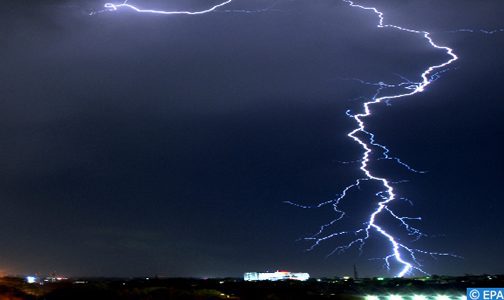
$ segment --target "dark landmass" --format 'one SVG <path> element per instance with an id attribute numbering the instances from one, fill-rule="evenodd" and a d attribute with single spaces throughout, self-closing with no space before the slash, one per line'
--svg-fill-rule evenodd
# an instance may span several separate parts
<path id="1" fill-rule="evenodd" d="M 151 300 L 162 299 L 242 299 L 246 300 L 253 299 L 363 299 L 367 295 L 384 296 L 392 294 L 401 295 L 407 300 L 411 296 L 420 294 L 429 297 L 444 295 L 457 300 L 464 296 L 468 287 L 504 287 L 504 275 L 489 275 L 469 276 L 453 277 L 437 276 L 409 279 L 387 278 L 358 279 L 346 278 L 333 278 L 311 279 L 305 282 L 290 281 L 268 282 L 246 282 L 240 279 L 231 278 L 219 279 L 154 278 L 137 278 L 133 279 L 115 278 L 81 278 L 67 279 L 53 282 L 41 279 L 35 283 L 27 283 L 25 279 L 20 277 L 5 277 L 0 279 L 0 300 L 48 299 L 105 299 L 109 300 L 120 299 L 147 299 Z"/>

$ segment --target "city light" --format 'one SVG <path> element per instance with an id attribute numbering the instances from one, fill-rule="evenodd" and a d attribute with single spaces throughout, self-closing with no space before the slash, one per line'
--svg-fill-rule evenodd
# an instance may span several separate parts
<path id="1" fill-rule="evenodd" d="M 27 283 L 32 284 L 37 282 L 37 278 L 34 276 L 28 276 L 25 278 Z"/>
<path id="2" fill-rule="evenodd" d="M 310 277 L 308 273 L 292 273 L 288 271 L 278 271 L 271 273 L 250 272 L 244 273 L 244 281 L 271 281 L 288 280 L 307 281 Z"/>
<path id="3" fill-rule="evenodd" d="M 417 294 L 413 295 L 407 294 L 403 295 L 396 294 L 392 295 L 368 295 L 363 298 L 366 300 L 467 300 L 467 297 L 464 295 L 423 295 Z"/>
<path id="4" fill-rule="evenodd" d="M 388 300 L 403 300 L 403 297 L 399 295 L 390 295 L 388 298 Z"/>

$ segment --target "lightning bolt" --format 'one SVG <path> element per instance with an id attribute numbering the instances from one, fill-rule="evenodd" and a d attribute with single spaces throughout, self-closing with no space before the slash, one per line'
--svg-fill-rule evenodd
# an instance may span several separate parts
<path id="1" fill-rule="evenodd" d="M 390 105 L 390 101 L 402 99 L 424 92 L 430 84 L 439 78 L 458 57 L 451 48 L 437 44 L 433 39 L 430 32 L 412 29 L 385 23 L 384 13 L 374 7 L 369 7 L 358 4 L 350 0 L 341 0 L 353 8 L 371 12 L 378 17 L 378 28 L 388 28 L 409 33 L 420 36 L 433 48 L 444 52 L 447 58 L 443 63 L 429 66 L 420 75 L 420 81 L 414 82 L 400 76 L 402 81 L 396 84 L 390 84 L 382 82 L 376 83 L 355 79 L 362 84 L 376 86 L 376 91 L 374 95 L 363 102 L 361 111 L 357 113 L 347 112 L 347 116 L 353 119 L 358 126 L 346 135 L 359 145 L 363 151 L 361 158 L 354 163 L 359 163 L 363 177 L 344 188 L 342 192 L 334 199 L 312 206 L 305 206 L 290 202 L 285 202 L 302 208 L 318 208 L 331 204 L 336 214 L 336 218 L 326 224 L 322 225 L 316 233 L 303 239 L 312 242 L 312 246 L 306 250 L 310 251 L 328 240 L 346 237 L 353 237 L 350 242 L 335 248 L 329 255 L 356 247 L 362 252 L 367 240 L 373 235 L 381 237 L 389 246 L 388 255 L 382 259 L 389 271 L 393 261 L 400 267 L 396 277 L 403 277 L 411 274 L 415 271 L 426 274 L 417 258 L 418 255 L 441 256 L 457 256 L 449 253 L 433 252 L 413 248 L 403 243 L 384 225 L 378 221 L 379 216 L 386 215 L 398 221 L 408 235 L 417 240 L 426 234 L 411 225 L 411 221 L 422 220 L 418 217 L 408 217 L 400 216 L 391 209 L 391 205 L 394 201 L 402 199 L 398 197 L 393 186 L 395 183 L 385 177 L 376 176 L 369 166 L 373 156 L 379 151 L 382 159 L 392 160 L 412 172 L 425 173 L 414 169 L 396 157 L 390 156 L 390 150 L 384 145 L 378 143 L 374 134 L 367 129 L 365 120 L 372 115 L 371 107 L 383 103 Z M 371 213 L 362 227 L 355 230 L 326 233 L 332 225 L 344 218 L 345 212 L 339 208 L 341 203 L 347 196 L 350 190 L 363 187 L 363 182 L 378 182 L 382 189 L 374 195 L 379 199 Z M 403 92 L 382 96 L 384 90 L 400 88 Z"/>
<path id="2" fill-rule="evenodd" d="M 350 242 L 335 248 L 329 255 L 356 247 L 362 252 L 367 240 L 376 235 L 385 241 L 389 246 L 387 256 L 379 259 L 384 261 L 386 266 L 390 271 L 392 263 L 396 264 L 400 267 L 395 276 L 399 277 L 409 275 L 416 271 L 427 275 L 416 256 L 425 255 L 434 257 L 441 256 L 458 256 L 448 253 L 434 252 L 413 248 L 402 242 L 384 225 L 377 220 L 382 216 L 387 216 L 396 220 L 409 236 L 416 240 L 426 235 L 418 229 L 411 225 L 411 221 L 418 221 L 422 218 L 401 216 L 392 210 L 391 204 L 398 200 L 408 200 L 398 196 L 393 186 L 397 183 L 375 174 L 369 165 L 375 156 L 375 152 L 380 154 L 380 159 L 393 161 L 412 172 L 421 173 L 426 172 L 416 170 L 398 158 L 391 155 L 391 151 L 384 145 L 377 142 L 375 134 L 367 129 L 365 120 L 372 115 L 371 107 L 383 103 L 390 105 L 391 101 L 403 99 L 424 92 L 428 86 L 441 77 L 458 58 L 453 49 L 449 47 L 437 44 L 433 39 L 430 32 L 417 30 L 385 23 L 384 13 L 374 7 L 369 7 L 358 4 L 350 0 L 340 0 L 351 7 L 369 12 L 377 16 L 378 21 L 377 28 L 388 28 L 417 35 L 426 41 L 432 48 L 442 51 L 448 58 L 440 64 L 428 66 L 420 75 L 418 81 L 412 81 L 399 75 L 400 83 L 368 82 L 358 79 L 352 79 L 364 84 L 376 87 L 376 92 L 371 98 L 364 98 L 361 111 L 356 113 L 347 110 L 347 116 L 355 121 L 356 127 L 346 135 L 361 147 L 363 152 L 361 158 L 353 163 L 358 163 L 363 176 L 345 187 L 336 198 L 311 206 L 302 205 L 287 201 L 286 203 L 305 209 L 332 206 L 336 216 L 333 220 L 321 226 L 316 233 L 302 239 L 312 241 L 312 246 L 307 250 L 313 250 L 322 243 L 330 240 L 348 236 L 353 237 Z M 346 213 L 340 207 L 341 202 L 347 198 L 350 191 L 362 188 L 365 182 L 379 183 L 380 189 L 375 195 L 378 200 L 373 206 L 373 210 L 367 218 L 362 227 L 352 230 L 327 233 L 330 227 L 345 217 Z M 106 3 L 103 10 L 95 13 L 110 11 L 117 11 L 121 9 L 129 9 L 138 13 L 169 15 L 199 15 L 213 12 L 229 4 L 234 0 L 226 0 L 205 10 L 195 11 L 171 11 L 147 9 L 142 9 L 127 2 L 127 0 L 121 3 Z M 403 91 L 390 95 L 383 95 L 384 91 L 390 89 Z M 495 30 L 491 31 L 482 30 L 478 31 L 487 34 L 493 34 L 504 30 Z M 238 10 L 224 10 L 224 12 L 241 12 L 248 13 L 256 11 Z M 461 29 L 456 32 L 478 32 L 471 29 Z"/>
<path id="3" fill-rule="evenodd" d="M 105 3 L 104 6 L 105 9 L 98 12 L 111 11 L 116 11 L 123 8 L 126 8 L 134 11 L 140 13 L 158 14 L 165 15 L 199 15 L 209 13 L 214 11 L 221 7 L 225 6 L 231 3 L 234 0 L 227 0 L 211 7 L 207 9 L 198 11 L 168 11 L 162 10 L 144 9 L 138 8 L 138 7 L 128 3 L 128 0 L 126 0 L 123 2 L 118 4 L 114 3 Z M 243 11 L 246 12 L 248 11 Z"/>

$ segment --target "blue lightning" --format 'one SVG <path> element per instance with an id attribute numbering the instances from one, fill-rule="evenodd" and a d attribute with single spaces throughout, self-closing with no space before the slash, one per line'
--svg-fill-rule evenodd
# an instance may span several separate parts
<path id="1" fill-rule="evenodd" d="M 329 255 L 347 250 L 355 246 L 362 252 L 367 240 L 373 235 L 378 235 L 389 244 L 389 254 L 383 258 L 386 267 L 390 271 L 392 261 L 400 266 L 400 270 L 396 273 L 396 277 L 403 277 L 411 274 L 416 271 L 427 275 L 417 257 L 418 255 L 443 256 L 457 256 L 447 253 L 433 252 L 412 248 L 403 243 L 378 221 L 378 216 L 387 215 L 397 220 L 409 236 L 414 237 L 414 241 L 426 235 L 418 229 L 411 225 L 411 221 L 420 221 L 421 217 L 406 217 L 396 214 L 390 207 L 393 202 L 405 198 L 398 198 L 393 186 L 394 182 L 386 178 L 375 175 L 369 165 L 375 152 L 380 151 L 381 159 L 392 160 L 410 171 L 418 173 L 424 173 L 413 168 L 396 157 L 390 156 L 390 150 L 384 145 L 378 143 L 374 134 L 367 129 L 365 120 L 372 115 L 371 106 L 383 103 L 390 105 L 390 101 L 406 98 L 424 92 L 428 86 L 438 79 L 459 58 L 450 47 L 438 45 L 432 38 L 430 32 L 411 29 L 395 25 L 385 24 L 384 13 L 373 7 L 369 7 L 357 4 L 350 0 L 341 0 L 351 7 L 371 12 L 378 17 L 377 28 L 389 28 L 417 35 L 425 39 L 432 48 L 443 51 L 449 57 L 443 63 L 430 66 L 421 73 L 419 82 L 414 82 L 401 76 L 402 81 L 397 84 L 390 84 L 382 82 L 375 83 L 354 79 L 362 84 L 376 86 L 376 92 L 370 99 L 366 99 L 362 105 L 362 111 L 355 113 L 347 111 L 347 116 L 353 119 L 358 126 L 346 135 L 359 145 L 363 151 L 362 157 L 355 162 L 360 164 L 359 168 L 364 176 L 346 187 L 335 199 L 323 202 L 314 206 L 305 206 L 289 202 L 285 202 L 303 208 L 317 208 L 331 204 L 337 216 L 327 224 L 322 225 L 316 233 L 304 239 L 312 242 L 312 246 L 308 248 L 308 252 L 327 240 L 349 236 L 355 236 L 349 243 L 336 247 Z M 376 195 L 379 200 L 375 208 L 371 213 L 362 227 L 355 230 L 325 233 L 332 225 L 344 218 L 345 214 L 339 207 L 342 201 L 346 198 L 349 191 L 356 188 L 360 188 L 364 181 L 378 182 L 382 188 Z M 386 96 L 382 96 L 383 91 L 392 88 L 402 88 L 404 92 Z"/>
<path id="2" fill-rule="evenodd" d="M 204 10 L 194 11 L 184 11 L 186 10 L 178 11 L 161 10 L 147 9 L 143 9 L 129 3 L 127 2 L 130 0 L 126 0 L 121 3 L 104 3 L 104 9 L 90 13 L 90 15 L 95 15 L 100 13 L 117 11 L 121 9 L 128 9 L 138 13 L 152 14 L 167 15 L 200 15 L 214 12 L 233 13 L 242 13 L 246 14 L 266 12 L 275 11 L 279 11 L 273 7 L 277 5 L 276 1 L 268 7 L 260 9 L 249 10 L 241 9 L 219 9 L 230 4 L 234 0 L 227 0 L 219 3 L 209 8 Z"/>
<path id="3" fill-rule="evenodd" d="M 111 11 L 116 11 L 123 8 L 129 9 L 134 11 L 138 13 L 157 14 L 162 15 L 200 15 L 205 14 L 216 11 L 219 8 L 230 4 L 234 0 L 227 0 L 223 2 L 217 4 L 207 9 L 194 11 L 180 10 L 172 10 L 174 11 L 166 10 L 142 9 L 136 6 L 128 3 L 128 0 L 123 1 L 125 2 L 119 3 L 105 3 L 104 6 L 105 9 L 95 12 L 91 13 L 91 15 L 104 12 Z M 247 10 L 242 12 L 248 12 Z"/>
<path id="4" fill-rule="evenodd" d="M 421 264 L 417 258 L 418 255 L 439 256 L 456 256 L 449 253 L 431 252 L 413 248 L 403 243 L 378 221 L 379 216 L 386 215 L 397 220 L 409 236 L 416 240 L 426 235 L 409 223 L 413 221 L 421 221 L 420 217 L 406 217 L 398 215 L 390 207 L 395 200 L 410 200 L 398 197 L 393 186 L 396 183 L 384 177 L 376 176 L 369 166 L 376 152 L 380 153 L 380 159 L 393 161 L 410 171 L 418 173 L 426 173 L 415 169 L 391 154 L 389 149 L 384 145 L 377 142 L 374 134 L 367 129 L 365 120 L 373 114 L 371 108 L 375 105 L 384 103 L 390 105 L 391 101 L 402 99 L 424 92 L 428 86 L 438 79 L 459 58 L 450 47 L 438 45 L 433 39 L 430 32 L 411 29 L 395 25 L 385 24 L 384 13 L 374 7 L 367 7 L 350 0 L 340 0 L 351 7 L 370 12 L 378 17 L 378 28 L 389 28 L 420 36 L 433 48 L 444 52 L 447 58 L 443 63 L 427 67 L 420 75 L 419 81 L 412 81 L 399 75 L 402 81 L 395 84 L 380 82 L 375 83 L 354 79 L 363 84 L 376 87 L 376 93 L 370 98 L 363 98 L 362 111 L 354 113 L 347 110 L 347 116 L 355 121 L 357 127 L 346 135 L 361 147 L 363 152 L 361 158 L 353 163 L 360 164 L 359 168 L 363 175 L 353 183 L 345 187 L 336 198 L 311 206 L 302 205 L 291 202 L 286 203 L 302 208 L 319 208 L 331 205 L 336 215 L 333 220 L 321 226 L 317 232 L 304 240 L 312 241 L 312 246 L 307 250 L 313 250 L 322 243 L 329 240 L 345 236 L 355 236 L 349 243 L 336 247 L 329 255 L 356 247 L 361 251 L 371 236 L 376 235 L 385 240 L 389 246 L 388 255 L 381 259 L 390 271 L 392 263 L 398 264 L 400 269 L 395 276 L 400 277 L 409 275 L 416 271 L 425 274 Z M 375 195 L 379 199 L 371 213 L 362 227 L 354 230 L 326 233 L 331 226 L 345 217 L 346 213 L 340 207 L 341 202 L 346 199 L 350 191 L 361 188 L 364 182 L 378 182 L 382 188 Z M 167 15 L 199 15 L 213 12 L 231 3 L 234 0 L 227 0 L 203 10 L 195 11 L 174 11 L 143 9 L 131 4 L 127 0 L 121 3 L 106 3 L 103 10 L 96 13 L 126 9 L 139 13 Z M 383 96 L 383 91 L 388 89 L 400 89 L 404 92 Z M 257 11 L 237 10 L 221 10 L 225 12 L 241 12 L 248 13 Z M 486 34 L 493 34 L 501 31 L 480 31 Z M 476 32 L 469 29 L 462 29 L 457 32 Z"/>

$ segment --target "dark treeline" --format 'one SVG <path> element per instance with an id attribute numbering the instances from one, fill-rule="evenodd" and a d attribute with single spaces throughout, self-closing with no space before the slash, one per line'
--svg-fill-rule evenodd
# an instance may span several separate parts
<path id="1" fill-rule="evenodd" d="M 315 279 L 304 282 L 289 281 L 269 282 L 247 282 L 237 279 L 162 279 L 158 278 L 146 279 L 73 279 L 57 282 L 45 282 L 28 284 L 21 278 L 8 277 L 0 279 L 0 300 L 29 300 L 33 299 L 54 300 L 70 299 L 75 300 L 86 299 L 128 300 L 132 299 L 149 300 L 165 299 L 182 300 L 209 300 L 218 299 L 241 300 L 255 300 L 266 299 L 271 300 L 324 299 L 361 300 L 366 295 L 382 295 L 397 294 L 408 295 L 419 294 L 432 295 L 441 294 L 455 296 L 465 295 L 465 288 L 470 287 L 477 287 L 504 286 L 504 276 L 486 276 L 444 277 L 435 276 L 426 278 L 410 279 L 394 279 L 380 278 L 356 280 L 335 278 Z"/>

